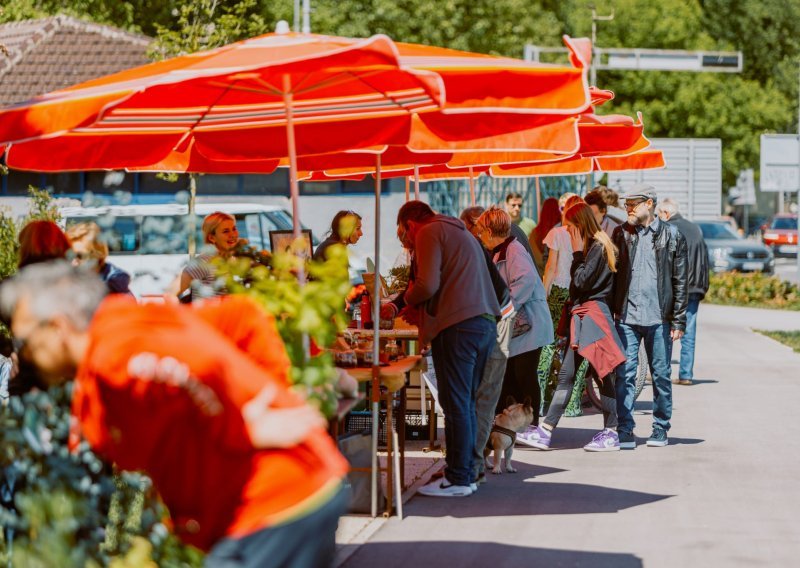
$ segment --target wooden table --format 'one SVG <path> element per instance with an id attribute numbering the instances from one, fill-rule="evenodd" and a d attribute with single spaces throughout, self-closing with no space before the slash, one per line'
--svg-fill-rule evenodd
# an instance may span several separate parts
<path id="1" fill-rule="evenodd" d="M 404 480 L 405 435 L 398 436 L 398 448 L 400 460 L 399 472 L 395 471 L 393 459 L 394 455 L 392 428 L 394 395 L 400 393 L 400 403 L 397 419 L 397 429 L 404 428 L 405 424 L 405 390 L 409 373 L 420 365 L 422 358 L 418 356 L 407 356 L 387 365 L 381 365 L 378 370 L 380 385 L 387 387 L 384 399 L 386 406 L 387 457 L 386 468 L 379 468 L 387 473 L 386 486 L 386 515 L 392 515 L 394 475 L 399 474 L 400 480 Z M 373 367 L 356 367 L 343 369 L 360 382 L 370 382 L 373 378 Z M 372 392 L 372 401 L 379 400 L 380 393 Z M 351 471 L 372 471 L 365 468 L 355 468 Z"/>

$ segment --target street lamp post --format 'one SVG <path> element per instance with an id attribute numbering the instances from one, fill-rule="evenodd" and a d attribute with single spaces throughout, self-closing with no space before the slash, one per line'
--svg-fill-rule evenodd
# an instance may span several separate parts
<path id="1" fill-rule="evenodd" d="M 798 176 L 797 199 L 797 205 L 796 209 L 797 217 L 797 225 L 798 233 L 795 245 L 797 247 L 796 258 L 797 277 L 800 279 L 800 64 L 799 62 L 798 75 Z"/>
<path id="2" fill-rule="evenodd" d="M 600 21 L 610 21 L 614 19 L 614 12 L 606 16 L 598 16 L 594 5 L 590 5 L 592 13 L 591 46 L 592 44 L 592 57 L 589 68 L 590 74 L 590 86 L 596 86 L 596 60 L 599 55 L 599 52 L 596 46 L 597 22 Z M 591 190 L 594 186 L 594 173 L 590 172 L 587 176 L 587 192 Z"/>

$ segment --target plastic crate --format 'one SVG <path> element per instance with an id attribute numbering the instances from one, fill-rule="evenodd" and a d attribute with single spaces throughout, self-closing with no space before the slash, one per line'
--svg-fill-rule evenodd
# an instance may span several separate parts
<path id="1" fill-rule="evenodd" d="M 422 424 L 422 415 L 418 412 L 407 412 L 405 418 L 405 440 L 429 440 L 429 426 Z M 347 432 L 360 432 L 364 431 L 371 432 L 372 419 L 370 411 L 352 411 L 347 415 L 345 430 Z M 381 408 L 379 417 L 378 445 L 382 448 L 387 447 L 386 432 L 386 411 Z M 395 411 L 392 416 L 393 426 L 396 426 L 397 413 Z"/>

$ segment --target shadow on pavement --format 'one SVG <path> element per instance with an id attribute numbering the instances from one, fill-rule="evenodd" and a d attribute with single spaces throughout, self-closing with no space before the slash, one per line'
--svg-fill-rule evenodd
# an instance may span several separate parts
<path id="1" fill-rule="evenodd" d="M 694 386 L 704 384 L 715 384 L 719 383 L 719 381 L 714 379 L 702 379 L 698 380 L 693 380 L 693 381 L 692 385 L 684 385 L 687 386 Z"/>
<path id="2" fill-rule="evenodd" d="M 415 566 L 436 567 L 457 565 L 461 568 L 490 566 L 494 568 L 509 567 L 517 568 L 527 566 L 561 566 L 603 568 L 638 568 L 643 566 L 642 560 L 632 554 L 620 553 L 590 552 L 517 546 L 488 542 L 468 542 L 446 541 L 416 542 L 398 542 L 368 543 L 361 546 L 342 566 L 347 568 L 380 566 L 384 568 Z"/>
<path id="3" fill-rule="evenodd" d="M 405 516 L 472 518 L 521 515 L 519 516 L 615 513 L 627 509 L 660 501 L 673 496 L 611 488 L 595 485 L 567 483 L 553 483 L 531 479 L 525 474 L 529 469 L 520 464 L 519 473 L 495 475 L 489 473 L 488 480 L 475 494 L 466 498 L 444 498 L 428 497 L 417 494 L 405 506 Z"/>

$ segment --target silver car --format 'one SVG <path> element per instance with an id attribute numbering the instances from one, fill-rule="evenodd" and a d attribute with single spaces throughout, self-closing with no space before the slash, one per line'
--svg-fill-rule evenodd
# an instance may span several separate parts
<path id="1" fill-rule="evenodd" d="M 774 273 L 774 257 L 771 251 L 760 242 L 746 239 L 734 232 L 725 221 L 697 221 L 696 224 L 701 228 L 708 250 L 710 267 L 715 272 L 735 271 L 746 272 L 759 271 L 769 274 Z"/>

